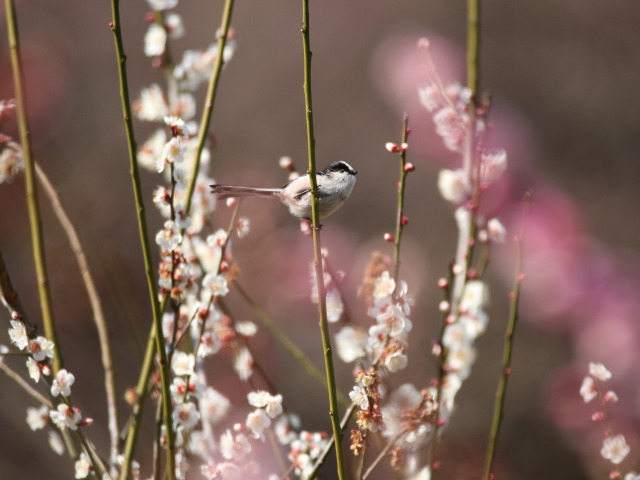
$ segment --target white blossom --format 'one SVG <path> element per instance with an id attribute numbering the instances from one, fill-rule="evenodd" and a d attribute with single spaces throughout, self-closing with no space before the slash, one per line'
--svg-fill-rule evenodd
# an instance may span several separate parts
<path id="1" fill-rule="evenodd" d="M 366 342 L 366 333 L 351 326 L 344 326 L 335 336 L 335 344 L 336 350 L 341 359 L 346 363 L 350 363 L 359 358 L 363 358 L 366 354 L 364 346 Z"/>
<path id="2" fill-rule="evenodd" d="M 146 56 L 150 57 L 162 55 L 164 52 L 166 47 L 167 33 L 165 28 L 155 23 L 150 24 L 144 39 L 144 52 Z"/>
<path id="3" fill-rule="evenodd" d="M 453 170 L 444 169 L 440 171 L 438 179 L 438 186 L 440 193 L 444 199 L 452 203 L 461 203 L 467 199 L 471 192 L 470 184 L 467 174 L 463 169 Z"/>
<path id="4" fill-rule="evenodd" d="M 229 291 L 228 285 L 226 280 L 223 275 L 218 275 L 213 273 L 209 273 L 202 279 L 202 286 L 205 291 L 214 296 L 225 296 Z"/>
<path id="5" fill-rule="evenodd" d="M 403 369 L 407 367 L 408 362 L 408 358 L 405 354 L 398 350 L 392 353 L 385 358 L 384 366 L 391 372 L 395 372 Z"/>
<path id="6" fill-rule="evenodd" d="M 65 369 L 61 369 L 58 373 L 56 377 L 52 382 L 51 389 L 51 393 L 54 397 L 59 395 L 68 396 L 71 394 L 71 387 L 74 383 L 75 379 L 74 375 L 69 372 Z"/>
<path id="7" fill-rule="evenodd" d="M 11 327 L 9 330 L 9 336 L 12 343 L 21 350 L 25 349 L 28 345 L 29 341 L 27 333 L 26 328 L 22 322 L 14 320 L 11 320 L 10 323 Z"/>
<path id="8" fill-rule="evenodd" d="M 207 387 L 202 396 L 200 403 L 200 408 L 203 421 L 207 421 L 214 424 L 225 417 L 231 406 L 229 399 L 211 387 Z"/>
<path id="9" fill-rule="evenodd" d="M 369 407 L 369 400 L 365 389 L 361 386 L 355 385 L 352 390 L 349 394 L 350 400 L 362 410 L 367 410 Z"/>
<path id="10" fill-rule="evenodd" d="M 180 351 L 175 351 L 172 358 L 171 365 L 174 374 L 179 376 L 186 375 L 190 375 L 194 372 L 195 362 L 195 358 L 193 354 Z"/>
<path id="11" fill-rule="evenodd" d="M 264 409 L 258 408 L 249 413 L 245 422 L 246 426 L 253 432 L 256 437 L 262 437 L 264 429 L 268 428 L 271 424 L 271 419 L 267 414 Z"/>
<path id="12" fill-rule="evenodd" d="M 147 88 L 142 89 L 140 96 L 133 104 L 133 110 L 139 120 L 148 121 L 159 121 L 169 112 L 169 108 L 167 104 L 161 87 L 157 84 L 153 84 Z M 149 140 L 159 141 L 159 134 L 156 132 Z"/>
<path id="13" fill-rule="evenodd" d="M 603 444 L 601 451 L 601 456 L 606 459 L 611 461 L 614 464 L 620 464 L 630 452 L 630 447 L 627 445 L 625 437 L 621 434 L 614 436 L 605 438 Z"/>
<path id="14" fill-rule="evenodd" d="M 49 445 L 52 449 L 57 455 L 63 455 L 65 451 L 65 447 L 64 442 L 60 434 L 56 431 L 52 430 L 48 432 L 48 441 Z"/>
<path id="15" fill-rule="evenodd" d="M 31 353 L 34 360 L 39 361 L 43 361 L 47 358 L 53 358 L 54 354 L 54 343 L 48 340 L 44 336 L 40 336 L 30 341 L 29 345 L 29 349 Z"/>
<path id="16" fill-rule="evenodd" d="M 92 468 L 90 460 L 88 456 L 85 452 L 82 452 L 79 459 L 75 463 L 74 467 L 75 471 L 75 479 L 82 479 L 87 478 Z"/>
<path id="17" fill-rule="evenodd" d="M 601 381 L 607 381 L 611 379 L 612 375 L 610 371 L 601 363 L 595 363 L 591 362 L 589 365 L 589 374 L 595 378 Z"/>
<path id="18" fill-rule="evenodd" d="M 581 385 L 580 389 L 580 393 L 585 403 L 591 402 L 597 395 L 597 389 L 594 382 L 593 378 L 589 376 L 585 376 Z"/>
<path id="19" fill-rule="evenodd" d="M 82 419 L 79 409 L 63 404 L 59 404 L 56 410 L 51 410 L 49 414 L 51 421 L 55 424 L 62 430 L 64 430 L 68 428 L 72 430 L 77 430 L 78 425 Z"/>
<path id="20" fill-rule="evenodd" d="M 49 421 L 49 410 L 46 406 L 42 406 L 38 409 L 29 407 L 27 410 L 27 418 L 26 420 L 29 427 L 32 431 L 40 430 L 46 426 Z"/>
<path id="21" fill-rule="evenodd" d="M 176 429 L 185 430 L 191 430 L 197 423 L 199 421 L 200 415 L 195 404 L 190 402 L 184 402 L 186 403 L 179 404 L 174 407 L 172 417 Z"/>
<path id="22" fill-rule="evenodd" d="M 243 434 L 238 434 L 234 436 L 230 430 L 228 430 L 222 434 L 219 443 L 220 452 L 225 459 L 230 460 L 242 461 L 251 451 L 251 445 L 247 437 Z"/>

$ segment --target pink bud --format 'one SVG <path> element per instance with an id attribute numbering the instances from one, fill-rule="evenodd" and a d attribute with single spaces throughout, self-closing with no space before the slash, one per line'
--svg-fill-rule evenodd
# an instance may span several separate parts
<path id="1" fill-rule="evenodd" d="M 390 232 L 389 234 L 388 232 L 384 234 L 384 241 L 391 243 L 394 242 L 394 237 Z"/>
<path id="2" fill-rule="evenodd" d="M 448 281 L 447 279 L 443 277 L 438 280 L 437 284 L 439 288 L 444 289 L 448 287 Z"/>
<path id="3" fill-rule="evenodd" d="M 404 171 L 408 173 L 409 172 L 411 172 L 415 170 L 415 166 L 413 163 L 409 162 L 407 162 L 404 166 Z"/>
<path id="4" fill-rule="evenodd" d="M 226 202 L 227 207 L 232 208 L 237 204 L 237 202 L 236 198 L 232 197 L 231 197 L 227 199 Z"/>
<path id="5" fill-rule="evenodd" d="M 396 144 L 391 142 L 387 142 L 385 145 L 385 147 L 388 151 L 392 153 L 396 153 L 400 151 L 400 148 Z"/>
<path id="6" fill-rule="evenodd" d="M 450 309 L 450 304 L 448 301 L 444 300 L 440 302 L 439 307 L 439 311 L 444 312 L 448 312 Z"/>
<path id="7" fill-rule="evenodd" d="M 401 223 L 404 227 L 405 226 L 409 223 L 409 221 L 408 217 L 404 216 L 402 216 L 401 219 Z"/>
<path id="8" fill-rule="evenodd" d="M 429 49 L 430 47 L 430 41 L 425 37 L 423 37 L 419 39 L 418 44 L 418 48 L 425 50 Z"/>
<path id="9" fill-rule="evenodd" d="M 592 421 L 597 422 L 603 420 L 604 416 L 604 414 L 602 411 L 598 411 L 594 413 L 593 413 L 591 417 Z"/>

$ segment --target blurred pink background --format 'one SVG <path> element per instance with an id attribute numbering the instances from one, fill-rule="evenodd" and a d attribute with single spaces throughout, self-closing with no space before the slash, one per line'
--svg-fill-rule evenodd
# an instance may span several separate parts
<path id="1" fill-rule="evenodd" d="M 498 0 L 483 6 L 481 89 L 492 93 L 492 144 L 508 149 L 509 173 L 486 198 L 486 207 L 513 231 L 520 222 L 520 202 L 526 188 L 536 190 L 527 237 L 526 279 L 504 427 L 498 450 L 498 470 L 508 479 L 604 479 L 608 466 L 599 456 L 603 426 L 588 421 L 594 407 L 584 405 L 577 391 L 589 361 L 603 361 L 612 371 L 620 402 L 610 407 L 615 428 L 626 435 L 633 452 L 621 470 L 638 469 L 640 396 L 639 359 L 640 224 L 637 220 L 640 138 L 638 131 L 640 10 L 632 0 L 612 4 L 588 0 L 513 2 Z M 323 236 L 333 267 L 346 271 L 347 304 L 353 316 L 365 323 L 364 308 L 354 295 L 372 250 L 392 253 L 382 234 L 394 228 L 397 162 L 383 149 L 386 141 L 400 141 L 402 113 L 409 112 L 411 129 L 409 159 L 418 168 L 408 178 L 403 274 L 416 298 L 409 367 L 395 379 L 425 386 L 435 371 L 429 345 L 439 326 L 437 283 L 454 253 L 455 225 L 450 207 L 435 188 L 438 170 L 457 161 L 435 136 L 429 114 L 418 104 L 417 89 L 425 80 L 415 42 L 424 35 L 432 40 L 435 62 L 446 81 L 464 80 L 465 2 L 408 1 L 373 2 L 312 1 L 313 86 L 318 166 L 345 159 L 359 171 L 357 187 L 346 207 L 325 222 Z M 150 318 L 125 143 L 108 2 L 65 0 L 58 2 L 17 1 L 35 156 L 54 182 L 86 248 L 101 288 L 116 360 L 118 392 L 135 384 Z M 275 186 L 287 181 L 277 162 L 281 155 L 291 156 L 299 170 L 307 167 L 302 81 L 301 8 L 296 2 L 237 2 L 233 23 L 239 48 L 222 76 L 212 127 L 217 145 L 212 157 L 212 174 L 219 182 Z M 232 246 L 244 286 L 322 368 L 321 348 L 314 306 L 308 301 L 311 242 L 298 233 L 298 225 L 279 204 L 248 200 L 241 209 L 251 219 L 252 233 Z M 490 327 L 479 343 L 479 359 L 458 397 L 458 410 L 442 439 L 444 478 L 475 478 L 479 476 L 499 371 L 514 253 L 510 245 L 492 256 Z M 90 309 L 68 244 L 47 203 L 42 202 L 49 270 L 66 366 L 77 376 L 74 396 L 85 414 L 96 418 L 91 434 L 101 449 L 107 445 L 101 365 Z M 25 408 L 36 405 L 0 374 L 0 478 L 71 478 L 72 463 L 49 450 L 44 433 L 27 430 Z M 0 185 L 0 249 L 27 311 L 40 323 L 22 176 L 9 185 Z M 329 430 L 325 393 L 272 340 L 261 334 L 254 343 L 289 406 L 300 413 L 307 429 Z M 132 96 L 163 77 L 143 54 L 145 1 L 122 2 L 122 18 Z M 222 2 L 182 1 L 178 8 L 188 33 L 171 47 L 174 52 L 208 46 L 218 26 Z M 229 359 L 216 358 L 212 370 L 212 386 L 243 403 L 248 388 L 229 373 Z M 3 10 L 0 26 L 0 99 L 13 98 Z M 162 224 L 150 196 L 161 179 L 145 170 L 142 175 L 152 232 Z M 257 320 L 236 294 L 229 298 L 241 318 Z M 140 144 L 156 126 L 136 121 L 137 140 Z M 351 388 L 350 367 L 342 365 L 338 380 L 345 391 Z M 221 206 L 213 218 L 218 226 L 226 226 L 229 212 Z M 145 464 L 151 452 L 143 438 L 137 456 Z M 16 134 L 13 123 L 3 133 Z"/>

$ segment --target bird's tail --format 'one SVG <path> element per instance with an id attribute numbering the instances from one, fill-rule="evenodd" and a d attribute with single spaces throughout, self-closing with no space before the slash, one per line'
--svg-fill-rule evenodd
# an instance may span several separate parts
<path id="1" fill-rule="evenodd" d="M 222 185 L 210 185 L 213 194 L 214 194 L 220 199 L 226 199 L 232 197 L 250 196 L 265 197 L 273 197 L 280 189 L 260 188 L 246 187 L 242 186 Z"/>

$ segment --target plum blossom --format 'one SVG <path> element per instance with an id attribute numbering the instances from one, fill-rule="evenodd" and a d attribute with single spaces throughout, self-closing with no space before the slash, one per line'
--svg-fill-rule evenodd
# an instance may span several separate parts
<path id="1" fill-rule="evenodd" d="M 61 394 L 64 396 L 69 396 L 71 393 L 71 387 L 74 383 L 75 379 L 74 375 L 70 373 L 65 369 L 61 369 L 58 373 L 56 377 L 53 381 L 51 387 L 51 394 L 55 397 Z"/>
<path id="2" fill-rule="evenodd" d="M 190 402 L 185 402 L 174 407 L 172 416 L 174 424 L 178 430 L 190 430 L 196 425 L 200 418 L 200 415 L 195 404 Z"/>
<path id="3" fill-rule="evenodd" d="M 228 429 L 226 432 L 222 434 L 219 443 L 220 452 L 225 459 L 230 460 L 242 461 L 251 451 L 251 445 L 246 435 L 240 433 L 235 435 Z"/>
<path id="4" fill-rule="evenodd" d="M 245 422 L 246 426 L 250 429 L 257 438 L 262 438 L 264 430 L 271 425 L 271 418 L 267 414 L 264 409 L 258 408 L 249 413 Z"/>
<path id="5" fill-rule="evenodd" d="M 366 354 L 365 346 L 367 338 L 366 333 L 351 326 L 345 326 L 335 335 L 335 344 L 336 350 L 341 359 L 346 363 L 350 363 L 359 358 L 363 358 Z"/>
<path id="6" fill-rule="evenodd" d="M 195 358 L 193 354 L 180 351 L 176 351 L 173 355 L 171 365 L 174 374 L 179 376 L 186 375 L 190 375 L 193 373 L 195 365 Z"/>
<path id="7" fill-rule="evenodd" d="M 614 464 L 620 464 L 630 452 L 630 448 L 626 442 L 625 437 L 621 434 L 614 436 L 605 438 L 603 444 L 601 451 L 601 456 L 606 459 L 611 461 Z"/>
<path id="8" fill-rule="evenodd" d="M 595 378 L 601 381 L 607 381 L 611 379 L 612 375 L 610 371 L 601 363 L 595 363 L 591 362 L 589 365 L 589 374 Z"/>
<path id="9" fill-rule="evenodd" d="M 580 388 L 580 393 L 585 403 L 591 402 L 597 395 L 597 388 L 594 381 L 592 377 L 586 376 L 583 380 L 582 384 Z"/>
<path id="10" fill-rule="evenodd" d="M 25 349 L 28 345 L 29 341 L 27 333 L 26 328 L 22 322 L 14 320 L 11 320 L 10 323 L 11 327 L 9 330 L 9 336 L 12 343 L 21 350 Z"/>
<path id="11" fill-rule="evenodd" d="M 441 195 L 444 199 L 452 203 L 458 204 L 461 203 L 467 199 L 471 192 L 471 188 L 468 176 L 463 169 L 452 170 L 444 169 L 440 171 L 438 178 L 438 188 Z"/>
<path id="12" fill-rule="evenodd" d="M 77 430 L 77 428 L 82 419 L 79 409 L 75 407 L 71 407 L 65 404 L 59 404 L 56 410 L 51 410 L 49 414 L 52 422 L 62 430 L 64 430 L 68 428 L 72 430 Z"/>
<path id="13" fill-rule="evenodd" d="M 207 421 L 214 424 L 223 418 L 229 410 L 231 406 L 229 399 L 211 387 L 207 387 L 202 396 L 200 403 L 200 408 L 203 421 Z"/>
<path id="14" fill-rule="evenodd" d="M 161 26 L 154 23 L 150 24 L 144 39 L 144 52 L 146 56 L 150 57 L 162 55 L 165 51 L 167 38 L 167 31 Z"/>
<path id="15" fill-rule="evenodd" d="M 75 473 L 75 479 L 82 479 L 87 478 L 89 474 L 92 469 L 92 465 L 88 456 L 85 452 L 81 452 L 79 459 L 75 463 L 74 467 Z"/>
<path id="16" fill-rule="evenodd" d="M 48 340 L 44 336 L 40 336 L 30 341 L 29 345 L 29 349 L 31 353 L 34 360 L 39 362 L 43 361 L 47 358 L 53 358 L 54 354 L 54 343 Z"/>
<path id="17" fill-rule="evenodd" d="M 47 425 L 49 421 L 49 410 L 46 406 L 42 406 L 38 409 L 29 407 L 27 410 L 27 418 L 26 420 L 29 427 L 32 431 L 43 429 Z"/>

